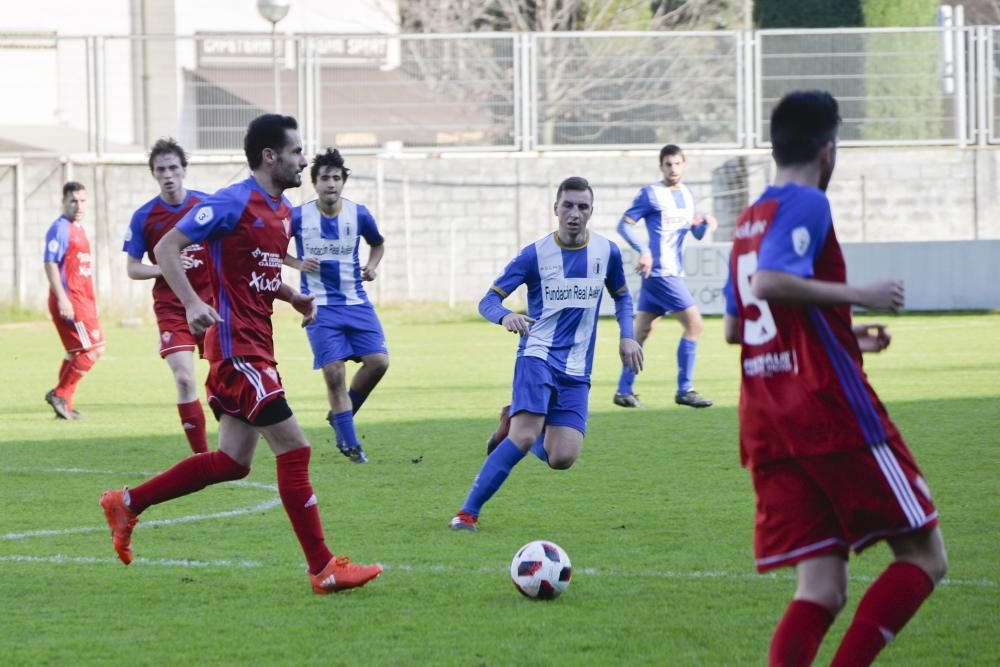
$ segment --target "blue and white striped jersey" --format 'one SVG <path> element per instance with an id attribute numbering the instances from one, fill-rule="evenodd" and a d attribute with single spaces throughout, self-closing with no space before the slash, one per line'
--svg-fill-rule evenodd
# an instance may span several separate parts
<path id="1" fill-rule="evenodd" d="M 364 238 L 369 245 L 378 246 L 384 242 L 373 217 L 365 206 L 341 197 L 340 210 L 332 217 L 327 217 L 320 211 L 316 200 L 310 201 L 293 210 L 291 231 L 295 239 L 297 257 L 301 259 L 309 257 L 319 258 L 321 264 L 319 272 L 301 273 L 301 293 L 313 295 L 318 306 L 331 305 L 355 305 L 369 303 L 362 281 L 358 250 L 360 239 Z"/>
<path id="2" fill-rule="evenodd" d="M 632 306 L 626 283 L 620 250 L 609 239 L 591 232 L 583 246 L 567 247 L 560 244 L 555 232 L 526 247 L 509 263 L 480 304 L 480 312 L 488 319 L 497 323 L 510 312 L 499 303 L 523 283 L 528 287 L 528 315 L 535 320 L 526 336 L 521 337 L 517 356 L 530 356 L 545 360 L 553 367 L 570 375 L 589 378 L 592 369 L 598 312 L 605 286 L 616 301 L 618 319 L 624 337 L 631 338 Z"/>
<path id="3" fill-rule="evenodd" d="M 691 191 L 683 184 L 673 187 L 658 182 L 642 188 L 622 218 L 625 225 L 619 224 L 619 231 L 632 248 L 641 254 L 647 250 L 651 252 L 653 260 L 651 275 L 655 277 L 683 276 L 683 250 L 696 213 L 695 201 Z M 648 246 L 643 245 L 631 229 L 641 219 L 645 221 L 648 234 Z"/>

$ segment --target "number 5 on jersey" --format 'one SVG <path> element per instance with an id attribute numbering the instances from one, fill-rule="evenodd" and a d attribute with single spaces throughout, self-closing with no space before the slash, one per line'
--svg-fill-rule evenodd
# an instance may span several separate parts
<path id="1" fill-rule="evenodd" d="M 737 259 L 737 286 L 743 306 L 744 322 L 742 340 L 744 344 L 753 345 L 761 345 L 767 343 L 776 336 L 776 324 L 767 302 L 754 296 L 751 289 L 750 278 L 757 270 L 758 256 L 756 250 L 740 255 Z M 759 314 L 755 321 L 748 318 L 746 314 L 750 305 L 756 306 Z"/>

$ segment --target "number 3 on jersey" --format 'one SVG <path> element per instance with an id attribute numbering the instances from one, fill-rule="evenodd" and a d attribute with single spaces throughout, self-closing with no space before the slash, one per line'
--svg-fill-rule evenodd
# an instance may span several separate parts
<path id="1" fill-rule="evenodd" d="M 744 315 L 743 343 L 750 345 L 763 345 L 775 337 L 777 333 L 774 319 L 767 302 L 754 296 L 751 289 L 750 278 L 756 271 L 758 262 L 758 256 L 756 250 L 740 255 L 737 259 L 737 284 L 745 315 L 749 306 L 756 306 L 759 313 L 757 319 L 751 320 Z"/>

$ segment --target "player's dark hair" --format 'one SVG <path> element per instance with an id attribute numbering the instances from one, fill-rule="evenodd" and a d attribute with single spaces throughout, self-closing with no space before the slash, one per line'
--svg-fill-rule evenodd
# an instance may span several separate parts
<path id="1" fill-rule="evenodd" d="M 74 181 L 69 181 L 64 184 L 62 188 L 62 198 L 64 199 L 71 193 L 79 191 L 85 191 L 86 187 L 82 183 Z"/>
<path id="2" fill-rule="evenodd" d="M 772 155 L 778 166 L 783 166 L 810 162 L 816 158 L 822 147 L 836 138 L 838 127 L 841 121 L 837 101 L 829 93 L 822 91 L 795 91 L 784 96 L 772 111 L 770 122 L 770 135 L 772 146 Z"/>
<path id="3" fill-rule="evenodd" d="M 171 137 L 165 137 L 159 139 L 153 146 L 150 152 L 148 163 L 151 172 L 153 172 L 154 166 L 154 161 L 158 156 L 173 154 L 177 156 L 180 162 L 182 167 L 186 168 L 188 164 L 187 156 L 184 150 L 176 140 Z"/>
<path id="4" fill-rule="evenodd" d="M 662 165 L 663 161 L 665 158 L 679 155 L 683 160 L 686 160 L 683 151 L 679 145 L 669 144 L 662 147 L 659 154 L 659 165 Z"/>
<path id="5" fill-rule="evenodd" d="M 588 181 L 584 177 L 573 176 L 575 177 L 570 177 L 561 182 L 558 188 L 556 199 L 558 201 L 564 191 L 588 191 L 593 199 L 593 191 Z"/>
<path id="6" fill-rule="evenodd" d="M 287 131 L 299 129 L 294 117 L 277 114 L 264 114 L 254 119 L 248 127 L 244 142 L 244 149 L 250 170 L 255 170 L 262 164 L 263 158 L 262 151 L 268 148 L 280 152 L 287 143 Z"/>
<path id="7" fill-rule="evenodd" d="M 338 149 L 328 147 L 324 153 L 317 154 L 314 159 L 311 168 L 311 180 L 315 185 L 319 172 L 322 167 L 332 167 L 341 169 L 343 181 L 346 182 L 351 172 L 345 165 L 344 159 Z"/>

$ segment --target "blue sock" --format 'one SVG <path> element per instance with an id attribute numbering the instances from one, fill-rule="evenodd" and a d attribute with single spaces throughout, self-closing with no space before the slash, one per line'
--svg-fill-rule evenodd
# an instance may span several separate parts
<path id="1" fill-rule="evenodd" d="M 360 409 L 368 397 L 368 393 L 363 395 L 356 392 L 352 389 L 348 389 L 348 394 L 352 404 L 352 414 L 356 414 Z"/>
<path id="2" fill-rule="evenodd" d="M 460 511 L 478 516 L 482 507 L 495 493 L 505 481 L 513 467 L 525 457 L 526 453 L 521 451 L 509 438 L 505 438 L 486 459 L 479 473 L 476 477 Z"/>
<path id="3" fill-rule="evenodd" d="M 636 375 L 636 374 L 623 365 L 618 384 L 617 393 L 625 395 L 633 393 L 633 385 Z"/>
<path id="4" fill-rule="evenodd" d="M 334 429 L 337 434 L 338 442 L 345 444 L 348 448 L 353 448 L 359 445 L 354 425 L 353 415 L 351 411 L 345 411 L 334 415 Z"/>
<path id="5" fill-rule="evenodd" d="M 545 432 L 544 429 L 533 445 L 530 451 L 539 459 L 547 464 L 548 462 L 548 456 L 544 446 Z"/>
<path id="6" fill-rule="evenodd" d="M 696 357 L 697 341 L 687 339 L 683 337 L 680 340 L 677 351 L 678 375 L 678 395 L 682 395 L 693 388 L 693 374 L 695 366 Z"/>

